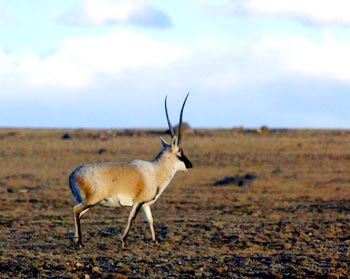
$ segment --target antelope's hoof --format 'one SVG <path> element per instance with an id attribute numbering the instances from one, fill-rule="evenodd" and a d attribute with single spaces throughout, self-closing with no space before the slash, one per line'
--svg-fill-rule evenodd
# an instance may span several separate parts
<path id="1" fill-rule="evenodd" d="M 122 246 L 122 249 L 125 249 L 127 245 L 126 246 L 126 241 L 122 240 L 121 242 Z"/>
<path id="2" fill-rule="evenodd" d="M 77 249 L 81 249 L 85 247 L 84 246 L 81 240 L 75 240 L 75 246 Z"/>

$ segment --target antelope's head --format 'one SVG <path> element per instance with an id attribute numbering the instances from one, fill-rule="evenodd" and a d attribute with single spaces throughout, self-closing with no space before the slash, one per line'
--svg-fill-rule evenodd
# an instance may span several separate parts
<path id="1" fill-rule="evenodd" d="M 162 155 L 169 160 L 171 160 L 175 167 L 178 171 L 187 171 L 188 168 L 192 168 L 192 164 L 189 159 L 185 156 L 182 148 L 181 147 L 181 142 L 182 136 L 181 131 L 183 111 L 189 94 L 188 93 L 183 103 L 182 108 L 180 114 L 179 122 L 177 130 L 177 134 L 176 135 L 174 129 L 171 124 L 168 113 L 167 104 L 167 96 L 165 99 L 165 111 L 168 124 L 170 133 L 172 138 L 171 140 L 171 144 L 169 144 L 161 137 L 161 142 L 163 146 Z"/>

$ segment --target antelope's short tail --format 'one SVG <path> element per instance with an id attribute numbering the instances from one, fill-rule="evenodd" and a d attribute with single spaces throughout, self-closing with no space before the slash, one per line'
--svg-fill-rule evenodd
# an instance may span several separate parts
<path id="1" fill-rule="evenodd" d="M 74 200 L 78 203 L 82 203 L 83 201 L 80 191 L 76 183 L 76 181 L 75 176 L 77 172 L 81 167 L 78 167 L 77 169 L 73 171 L 69 177 L 69 184 Z"/>

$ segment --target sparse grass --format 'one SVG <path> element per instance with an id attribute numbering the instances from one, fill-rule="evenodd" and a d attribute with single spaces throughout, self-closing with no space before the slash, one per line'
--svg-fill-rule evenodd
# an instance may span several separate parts
<path id="1" fill-rule="evenodd" d="M 283 278 L 347 278 L 350 270 L 350 171 L 350 131 L 295 130 L 281 130 L 260 134 L 241 129 L 223 130 L 199 130 L 193 135 L 184 135 L 184 151 L 193 162 L 194 168 L 187 173 L 179 173 L 153 208 L 156 231 L 160 243 L 157 247 L 151 243 L 147 224 L 141 215 L 129 236 L 129 247 L 125 250 L 121 249 L 119 241 L 130 208 L 109 209 L 97 207 L 90 211 L 81 223 L 86 246 L 84 250 L 76 251 L 73 246 L 72 200 L 67 181 L 69 173 L 79 165 L 92 162 L 109 161 L 128 161 L 135 158 L 148 160 L 153 158 L 160 149 L 159 131 L 108 131 L 107 141 L 100 135 L 102 131 L 88 130 L 30 130 L 0 129 L 0 226 L 2 238 L 0 242 L 0 278 L 87 278 L 162 278 Z M 240 187 L 235 185 L 213 186 L 214 182 L 225 176 L 242 175 L 253 172 L 257 177 L 250 186 Z M 62 133 L 70 133 L 71 139 L 61 140 Z M 102 147 L 106 150 L 102 154 L 98 152 Z"/>

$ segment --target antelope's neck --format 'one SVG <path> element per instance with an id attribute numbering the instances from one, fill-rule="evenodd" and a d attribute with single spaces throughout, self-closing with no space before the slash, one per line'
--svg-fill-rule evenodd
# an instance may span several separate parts
<path id="1" fill-rule="evenodd" d="M 157 184 L 158 191 L 155 200 L 159 197 L 169 184 L 173 178 L 177 171 L 177 170 L 174 166 L 162 164 L 162 163 L 163 162 L 159 161 L 158 162 L 154 162 L 155 166 L 155 168 Z"/>

